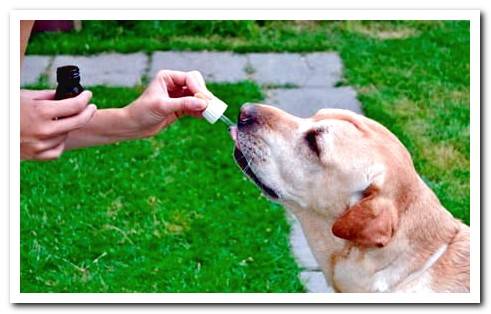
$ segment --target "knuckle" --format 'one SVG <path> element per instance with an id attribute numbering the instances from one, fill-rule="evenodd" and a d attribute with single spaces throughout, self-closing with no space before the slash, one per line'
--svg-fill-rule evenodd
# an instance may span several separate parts
<path id="1" fill-rule="evenodd" d="M 34 111 L 38 113 L 40 116 L 44 117 L 48 115 L 49 114 L 49 110 L 48 106 L 44 105 L 41 103 L 35 103 L 34 106 Z"/>
<path id="2" fill-rule="evenodd" d="M 56 154 L 57 158 L 61 156 L 63 153 L 65 149 L 65 144 L 64 142 L 60 144 L 60 148 L 56 151 Z"/>
<path id="3" fill-rule="evenodd" d="M 33 152 L 38 153 L 42 151 L 44 147 L 44 146 L 41 142 L 37 142 L 37 143 L 32 144 L 31 148 Z"/>
<path id="4" fill-rule="evenodd" d="M 86 107 L 84 111 L 82 113 L 83 116 L 85 116 L 84 121 L 85 119 L 87 123 L 93 117 L 96 111 L 96 110 L 90 107 Z"/>
<path id="5" fill-rule="evenodd" d="M 33 102 L 33 106 L 32 104 L 34 110 L 37 112 L 39 112 L 41 110 L 41 106 L 40 102 L 35 102 L 34 104 Z"/>
<path id="6" fill-rule="evenodd" d="M 52 155 L 43 155 L 38 157 L 37 159 L 40 160 L 46 161 L 58 159 L 59 157 L 60 156 L 56 156 L 51 154 Z"/>
<path id="7" fill-rule="evenodd" d="M 80 112 L 81 111 L 86 107 L 87 103 L 86 99 L 82 97 L 77 97 L 79 98 L 74 98 L 74 102 L 73 104 L 74 108 Z"/>
<path id="8" fill-rule="evenodd" d="M 169 70 L 163 69 L 158 71 L 156 76 L 159 77 L 164 77 L 168 75 L 169 74 Z"/>
<path id="9" fill-rule="evenodd" d="M 61 150 L 58 150 L 55 152 L 53 157 L 55 158 L 53 159 L 57 159 L 60 158 L 63 153 L 63 149 L 59 149 Z"/>
<path id="10" fill-rule="evenodd" d="M 73 129 L 77 129 L 82 127 L 90 121 L 91 116 L 88 112 L 84 112 L 80 114 L 79 115 L 73 122 Z"/>
<path id="11" fill-rule="evenodd" d="M 81 127 L 85 125 L 90 121 L 91 117 L 88 113 L 87 116 L 86 114 L 80 122 L 80 125 L 79 126 Z"/>
<path id="12" fill-rule="evenodd" d="M 183 107 L 187 108 L 191 106 L 192 106 L 193 102 L 192 99 L 188 98 L 184 98 L 182 103 Z"/>
<path id="13" fill-rule="evenodd" d="M 150 112 L 158 112 L 161 108 L 165 108 L 167 105 L 167 101 L 164 99 L 156 99 L 158 100 L 153 100 L 148 103 L 148 107 L 150 110 Z"/>
<path id="14" fill-rule="evenodd" d="M 63 153 L 63 147 L 60 149 L 54 149 L 47 152 L 45 152 L 37 154 L 37 159 L 40 160 L 52 160 L 59 159 Z"/>
<path id="15" fill-rule="evenodd" d="M 42 125 L 37 128 L 36 133 L 39 137 L 43 138 L 45 137 L 49 137 L 53 132 L 54 131 L 52 127 L 46 125 Z"/>
<path id="16" fill-rule="evenodd" d="M 188 75 L 192 76 L 190 77 L 201 79 L 203 77 L 201 72 L 197 70 L 193 70 L 189 72 L 188 71 Z"/>

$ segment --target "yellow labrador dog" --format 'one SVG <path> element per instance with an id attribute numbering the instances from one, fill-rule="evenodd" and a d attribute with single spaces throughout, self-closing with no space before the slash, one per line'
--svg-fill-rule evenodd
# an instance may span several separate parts
<path id="1" fill-rule="evenodd" d="M 338 292 L 469 292 L 469 228 L 451 215 L 441 204 L 435 195 L 417 174 L 408 151 L 390 131 L 375 121 L 349 111 L 336 109 L 323 109 L 309 119 L 299 118 L 273 107 L 262 105 L 243 105 L 237 126 L 230 131 L 236 143 L 235 158 L 240 167 L 263 191 L 266 195 L 290 209 L 299 220 L 314 254 L 322 269 L 328 283 Z"/>

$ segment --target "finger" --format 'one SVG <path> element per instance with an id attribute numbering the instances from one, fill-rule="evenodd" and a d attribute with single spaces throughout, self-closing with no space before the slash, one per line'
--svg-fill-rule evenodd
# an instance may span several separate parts
<path id="1" fill-rule="evenodd" d="M 180 71 L 166 70 L 162 70 L 158 72 L 158 73 L 153 83 L 155 82 L 159 84 L 152 84 L 152 90 L 157 87 L 161 89 L 163 88 L 167 91 L 173 91 L 182 89 L 184 87 L 190 90 L 189 94 L 193 95 L 198 92 L 201 92 L 207 96 L 212 97 L 212 93 L 208 91 L 203 77 L 200 72 L 196 71 L 184 72 Z"/>
<path id="2" fill-rule="evenodd" d="M 52 118 L 59 118 L 68 117 L 79 114 L 86 108 L 90 101 L 92 94 L 90 91 L 85 91 L 75 97 L 56 101 L 47 101 L 42 104 L 43 108 L 48 116 Z"/>
<path id="3" fill-rule="evenodd" d="M 175 90 L 185 85 L 186 79 L 186 72 L 167 70 L 160 70 L 152 81 L 147 88 L 148 93 L 154 93 L 157 95 L 168 96 L 168 90 Z"/>
<path id="4" fill-rule="evenodd" d="M 97 109 L 95 105 L 91 104 L 85 108 L 82 112 L 74 116 L 69 117 L 53 121 L 54 125 L 54 130 L 55 128 L 54 134 L 60 134 L 69 132 L 75 130 L 84 126 L 88 123 L 95 113 Z"/>
<path id="5" fill-rule="evenodd" d="M 199 92 L 209 97 L 213 97 L 213 94 L 208 90 L 206 86 L 205 81 L 202 75 L 199 71 L 191 71 L 187 73 L 186 84 L 187 87 L 193 95 Z"/>
<path id="6" fill-rule="evenodd" d="M 65 144 L 64 140 L 63 142 L 51 149 L 49 149 L 40 153 L 36 154 L 34 158 L 37 160 L 51 160 L 56 159 L 60 157 L 64 150 Z"/>
<path id="7" fill-rule="evenodd" d="M 21 97 L 25 97 L 36 100 L 53 100 L 55 95 L 55 90 L 21 90 Z"/>
<path id="8" fill-rule="evenodd" d="M 67 136 L 67 134 L 62 134 L 64 135 L 61 135 L 46 139 L 32 144 L 32 149 L 37 153 L 47 150 L 48 150 L 55 147 L 66 140 Z"/>
<path id="9" fill-rule="evenodd" d="M 206 108 L 206 103 L 204 100 L 190 96 L 187 97 L 175 98 L 171 98 L 167 99 L 160 104 L 160 108 L 162 116 L 163 115 L 175 114 L 179 115 L 184 114 L 199 113 Z"/>

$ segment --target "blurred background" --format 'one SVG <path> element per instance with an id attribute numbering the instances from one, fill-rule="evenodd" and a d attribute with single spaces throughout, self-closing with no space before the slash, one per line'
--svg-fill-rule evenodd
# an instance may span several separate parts
<path id="1" fill-rule="evenodd" d="M 229 104 L 228 116 L 235 119 L 240 104 L 253 101 L 269 103 L 305 117 L 323 107 L 338 107 L 357 111 L 382 123 L 398 136 L 410 151 L 418 172 L 453 215 L 469 224 L 469 22 L 465 21 L 40 21 L 35 23 L 22 72 L 22 88 L 39 89 L 53 87 L 56 66 L 72 62 L 81 66 L 82 84 L 94 93 L 93 101 L 99 108 L 125 106 L 138 96 L 157 69 L 165 67 L 180 70 L 198 69 L 205 74 L 210 90 Z M 311 291 L 306 280 L 311 269 L 296 256 L 290 230 L 292 226 L 281 207 L 265 200 L 255 186 L 244 178 L 232 159 L 233 144 L 224 125 L 209 125 L 202 121 L 185 118 L 179 121 L 154 138 L 67 152 L 57 162 L 21 162 L 21 292 L 290 292 Z"/>

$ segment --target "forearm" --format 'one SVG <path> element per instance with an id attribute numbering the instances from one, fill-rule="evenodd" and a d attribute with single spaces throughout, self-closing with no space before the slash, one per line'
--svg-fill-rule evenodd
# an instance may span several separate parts
<path id="1" fill-rule="evenodd" d="M 25 52 L 30 35 L 34 22 L 33 20 L 21 20 L 20 23 L 20 61 L 21 65 L 22 65 Z"/>
<path id="2" fill-rule="evenodd" d="M 65 150 L 73 149 L 90 146 L 109 144 L 124 140 L 134 139 L 139 137 L 129 117 L 126 108 L 119 108 L 115 109 L 105 109 L 97 110 L 93 117 L 83 128 L 70 132 L 65 143 Z"/>

